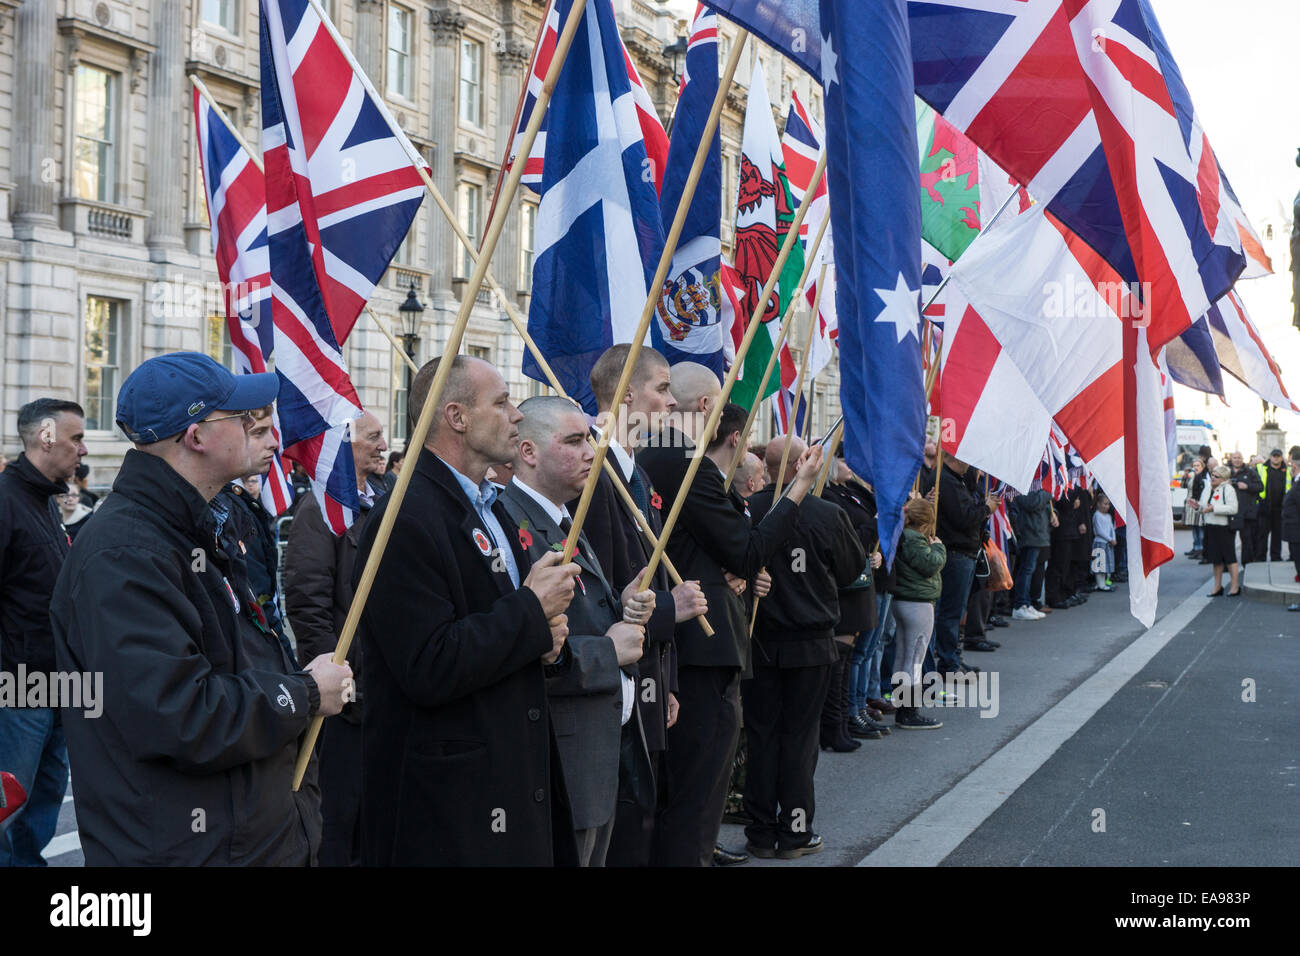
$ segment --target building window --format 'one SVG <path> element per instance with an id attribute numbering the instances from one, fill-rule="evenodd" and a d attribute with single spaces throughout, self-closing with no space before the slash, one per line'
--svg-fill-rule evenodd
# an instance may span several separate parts
<path id="1" fill-rule="evenodd" d="M 408 420 L 408 398 L 411 379 L 410 369 L 397 353 L 393 350 L 393 417 L 390 430 L 391 441 L 406 443 L 411 425 Z"/>
<path id="2" fill-rule="evenodd" d="M 233 346 L 227 330 L 227 320 L 225 315 L 214 313 L 208 317 L 207 322 L 206 353 L 224 367 L 233 370 Z"/>
<path id="3" fill-rule="evenodd" d="M 413 16 L 410 11 L 393 4 L 389 9 L 388 36 L 388 93 L 409 99 L 413 98 L 412 53 L 412 33 L 411 29 Z"/>
<path id="4" fill-rule="evenodd" d="M 461 45 L 460 86 L 460 118 L 462 122 L 481 128 L 483 124 L 483 84 L 482 79 L 483 45 L 475 40 L 463 39 Z"/>
<path id="5" fill-rule="evenodd" d="M 202 0 L 202 20 L 217 25 L 232 33 L 236 33 L 237 13 L 237 0 Z"/>
<path id="6" fill-rule="evenodd" d="M 74 165 L 75 190 L 79 198 L 108 202 L 117 202 L 115 132 L 118 77 L 114 74 L 92 66 L 79 65 L 76 72 L 76 131 Z"/>
<path id="7" fill-rule="evenodd" d="M 482 186 L 463 183 L 458 187 L 458 213 L 461 226 L 475 249 L 479 247 L 482 216 Z M 460 277 L 467 278 L 474 272 L 474 262 L 468 250 L 462 248 L 460 273 Z"/>
<path id="8" fill-rule="evenodd" d="M 120 367 L 120 337 L 123 302 L 90 296 L 86 299 L 83 374 L 85 420 L 87 431 L 108 431 L 114 427 L 115 401 L 119 385 Z"/>
<path id="9" fill-rule="evenodd" d="M 466 353 L 469 357 L 483 360 L 490 363 L 492 360 L 490 347 L 484 346 L 470 345 L 466 347 Z"/>
<path id="10" fill-rule="evenodd" d="M 518 284 L 519 290 L 527 293 L 531 292 L 534 257 L 536 224 L 537 206 L 526 202 L 521 209 L 520 250 L 520 272 Z"/>
<path id="11" fill-rule="evenodd" d="M 416 225 L 414 221 L 403 239 L 395 253 L 392 261 L 399 265 L 410 265 L 412 261 L 413 250 L 416 240 Z"/>

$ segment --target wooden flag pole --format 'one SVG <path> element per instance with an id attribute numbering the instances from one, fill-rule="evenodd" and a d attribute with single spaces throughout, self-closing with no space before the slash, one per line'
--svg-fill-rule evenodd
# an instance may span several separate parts
<path id="1" fill-rule="evenodd" d="M 768 361 L 756 392 L 756 398 L 747 416 L 745 424 L 741 432 L 741 444 L 747 443 L 757 416 L 768 383 L 779 360 L 781 351 L 787 337 L 791 316 L 799 296 L 794 296 L 788 306 L 775 342 L 773 352 Z M 810 248 L 798 286 L 802 291 L 805 287 L 830 218 L 828 214 L 823 219 L 813 243 Z M 724 478 L 724 490 L 730 490 L 737 469 L 738 461 L 733 461 Z"/>
<path id="2" fill-rule="evenodd" d="M 631 339 L 629 353 L 613 395 L 620 396 L 626 393 L 653 315 L 662 297 L 664 284 L 705 162 L 743 49 L 749 33 L 741 29 L 734 42 L 706 123 L 670 229 L 636 329 Z M 608 428 L 602 430 L 596 451 L 596 459 L 572 520 L 572 528 L 562 554 L 562 562 L 570 561 L 589 508 L 612 435 L 618 429 L 622 405 L 614 405 L 614 416 Z M 666 522 L 643 577 L 640 589 L 647 589 L 660 559 L 672 524 Z M 798 225 L 798 220 L 792 228 L 792 237 L 797 239 Z M 524 164 L 516 161 L 514 169 L 522 169 Z"/>
<path id="3" fill-rule="evenodd" d="M 360 578 L 333 657 L 336 665 L 344 662 L 362 615 L 420 453 L 454 363 L 448 360 L 440 362 L 417 422 L 408 442 L 407 460 L 390 495 L 371 550 Z M 505 223 L 505 218 L 526 164 L 516 162 L 501 193 L 505 201 L 490 221 L 479 259 L 463 293 L 460 309 L 448 336 L 443 357 L 448 358 L 458 353 L 474 302 Z M 521 145 L 521 153 L 530 152 L 586 7 L 586 0 L 575 0 L 558 40 L 555 52 Z M 313 717 L 302 743 L 294 773 L 293 790 L 298 790 L 307 767 L 324 717 Z M 322 21 L 357 74 L 369 88 L 369 83 L 327 17 L 322 14 Z M 318 0 L 309 0 L 320 15 Z M 384 112 L 383 101 L 378 99 L 379 107 Z"/>
<path id="4" fill-rule="evenodd" d="M 826 454 L 826 463 L 812 492 L 820 498 L 827 483 L 835 458 L 836 453 L 843 437 L 842 418 L 840 427 L 834 428 L 825 441 L 827 447 Z"/>
<path id="5" fill-rule="evenodd" d="M 819 272 L 817 292 L 815 296 L 809 323 L 809 329 L 793 388 L 794 395 L 800 395 L 803 377 L 806 370 L 813 337 L 815 333 L 818 311 L 824 287 L 827 265 L 823 263 Z M 783 489 L 790 483 L 786 479 L 785 471 L 788 463 L 793 439 L 798 437 L 793 428 L 794 424 L 792 419 L 787 429 L 786 438 L 778 471 L 774 478 Z M 757 617 L 757 613 L 760 597 L 755 596 L 753 603 L 749 634 L 752 637 Z M 738 355 L 737 364 L 740 360 Z"/>
<path id="6" fill-rule="evenodd" d="M 806 190 L 768 279 L 761 292 L 731 367 L 722 385 L 720 395 L 695 443 L 694 453 L 660 534 L 660 545 L 652 555 L 646 574 L 652 574 L 683 508 L 688 491 L 697 474 L 706 450 L 709 436 L 715 434 L 723 410 L 743 364 L 744 358 L 761 324 L 760 318 L 766 308 L 766 304 L 778 281 L 781 271 L 798 236 L 799 229 L 810 205 L 813 189 Z M 811 180 L 812 184 L 817 182 L 825 171 L 827 152 L 822 150 Z"/>

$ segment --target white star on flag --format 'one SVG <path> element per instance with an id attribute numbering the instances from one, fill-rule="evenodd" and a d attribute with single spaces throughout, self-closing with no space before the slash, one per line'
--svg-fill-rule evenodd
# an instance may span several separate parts
<path id="1" fill-rule="evenodd" d="M 918 290 L 911 290 L 900 271 L 895 289 L 874 289 L 876 293 L 886 305 L 874 319 L 875 322 L 890 322 L 894 324 L 898 344 L 902 343 L 908 335 L 917 335 L 917 327 L 919 323 L 919 309 Z"/>
<path id="2" fill-rule="evenodd" d="M 822 41 L 821 56 L 821 73 L 824 87 L 828 92 L 832 84 L 839 82 L 837 72 L 837 64 L 838 58 L 833 49 L 832 37 L 828 34 Z"/>

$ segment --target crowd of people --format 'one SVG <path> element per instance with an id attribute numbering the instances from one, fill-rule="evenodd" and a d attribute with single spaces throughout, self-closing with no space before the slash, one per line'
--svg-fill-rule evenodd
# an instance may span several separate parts
<path id="1" fill-rule="evenodd" d="M 721 402 L 721 383 L 709 369 L 642 350 L 622 394 L 617 391 L 630 348 L 615 345 L 591 369 L 596 425 L 568 398 L 539 396 L 515 406 L 497 368 L 456 355 L 386 541 L 378 536 L 404 463 L 370 412 L 354 422 L 350 442 L 361 510 L 344 535 L 334 535 L 305 474 L 295 468 L 293 509 L 277 520 L 258 495 L 276 447 L 271 414 L 278 387 L 274 374 L 237 376 L 196 352 L 151 357 L 125 380 L 117 400 L 117 422 L 132 443 L 108 495 L 88 491 L 81 407 L 40 398 L 18 412 L 22 454 L 0 472 L 0 670 L 104 675 L 102 715 L 71 706 L 0 707 L 0 770 L 10 774 L 22 806 L 0 806 L 0 865 L 41 865 L 72 770 L 81 843 L 87 864 L 710 866 L 818 853 L 814 775 L 820 752 L 850 753 L 894 733 L 943 727 L 919 690 L 932 674 L 951 687 L 981 670 L 966 658 L 998 651 L 997 629 L 1072 609 L 1126 581 L 1125 531 L 1103 493 L 1081 481 L 1057 500 L 1036 481 L 1026 494 L 991 493 L 988 477 L 928 443 L 891 566 L 882 559 L 874 493 L 827 444 L 789 436 L 749 443 L 746 409 Z M 1289 543 L 1300 575 L 1300 447 L 1258 463 L 1197 458 L 1186 477 L 1194 557 L 1214 567 L 1216 594 L 1239 595 L 1241 568 Z M 383 549 L 346 664 L 331 660 L 368 560 Z M 605 428 L 610 448 L 568 563 L 561 560 Z M 300 789 L 291 788 L 298 747 L 313 716 L 328 716 Z M 440 359 L 415 375 L 408 398 L 412 423 L 422 414 Z M 682 512 L 653 574 L 645 576 L 667 515 Z M 745 824 L 745 849 L 719 845 L 724 818 Z M 1004 554 L 990 532 L 1003 503 L 1013 534 Z"/>

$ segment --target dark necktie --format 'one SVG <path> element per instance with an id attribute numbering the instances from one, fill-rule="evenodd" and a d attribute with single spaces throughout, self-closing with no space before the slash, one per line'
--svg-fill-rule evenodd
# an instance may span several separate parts
<path id="1" fill-rule="evenodd" d="M 572 523 L 570 517 L 566 515 L 562 517 L 560 524 L 563 540 L 567 542 L 567 540 L 571 533 L 572 527 Z M 576 554 L 583 554 L 581 546 L 581 534 L 574 548 Z"/>
<path id="2" fill-rule="evenodd" d="M 643 516 L 649 513 L 649 499 L 647 491 L 639 470 L 634 466 L 629 484 L 631 494 Z"/>

